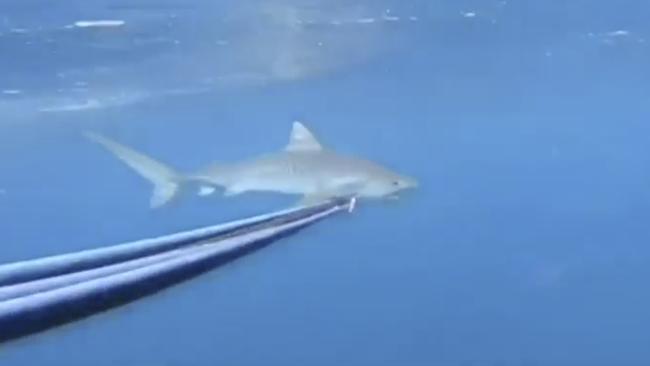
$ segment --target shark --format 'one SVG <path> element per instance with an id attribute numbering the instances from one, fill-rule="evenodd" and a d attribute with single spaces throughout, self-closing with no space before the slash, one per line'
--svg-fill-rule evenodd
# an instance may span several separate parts
<path id="1" fill-rule="evenodd" d="M 418 182 L 415 178 L 400 174 L 380 164 L 361 158 L 338 153 L 324 146 L 308 128 L 301 121 L 293 121 L 288 143 L 283 149 L 233 163 L 213 163 L 189 174 L 182 174 L 175 169 L 141 152 L 94 132 L 86 132 L 86 137 L 102 146 L 144 178 L 153 184 L 153 193 L 150 199 L 150 208 L 159 208 L 177 197 L 183 186 L 193 185 L 198 188 L 197 194 L 201 196 L 211 195 L 220 190 L 228 197 L 235 196 L 248 192 L 270 192 L 301 196 L 296 205 L 301 206 L 314 205 L 337 199 L 351 199 L 354 205 L 357 199 L 396 199 L 402 191 L 408 190 L 418 187 Z"/>

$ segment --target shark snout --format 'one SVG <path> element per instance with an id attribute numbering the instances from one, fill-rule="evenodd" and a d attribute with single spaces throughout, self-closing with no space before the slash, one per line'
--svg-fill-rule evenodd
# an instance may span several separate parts
<path id="1" fill-rule="evenodd" d="M 416 188 L 420 185 L 419 184 L 418 180 L 412 177 L 405 177 L 401 178 L 403 179 L 402 183 L 405 189 L 411 189 Z"/>
<path id="2" fill-rule="evenodd" d="M 404 191 L 414 189 L 419 186 L 419 181 L 412 177 L 401 176 L 394 181 L 394 190 L 384 196 L 385 199 L 393 200 L 397 200 L 401 195 Z"/>

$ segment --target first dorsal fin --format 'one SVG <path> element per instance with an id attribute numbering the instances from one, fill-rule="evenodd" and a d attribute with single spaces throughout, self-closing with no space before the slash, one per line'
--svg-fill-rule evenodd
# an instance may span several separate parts
<path id="1" fill-rule="evenodd" d="M 321 145 L 312 133 L 299 121 L 294 121 L 289 142 L 285 149 L 288 151 L 318 151 L 323 149 Z"/>

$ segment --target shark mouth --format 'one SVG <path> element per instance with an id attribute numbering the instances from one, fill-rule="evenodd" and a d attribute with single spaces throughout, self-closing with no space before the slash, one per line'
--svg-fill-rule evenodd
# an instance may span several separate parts
<path id="1" fill-rule="evenodd" d="M 336 213 L 350 209 L 352 203 L 348 200 L 339 200 L 314 207 L 286 210 L 225 224 L 152 239 L 34 260 L 0 265 L 0 343 L 17 339 L 84 318 L 137 300 L 187 280 L 263 248 L 284 237 L 291 235 Z"/>

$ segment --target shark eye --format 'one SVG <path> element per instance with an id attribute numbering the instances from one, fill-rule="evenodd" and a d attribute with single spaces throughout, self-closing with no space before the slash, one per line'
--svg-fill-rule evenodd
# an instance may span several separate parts
<path id="1" fill-rule="evenodd" d="M 400 182 L 396 180 L 392 182 L 392 185 L 395 186 L 399 186 L 400 184 Z"/>

